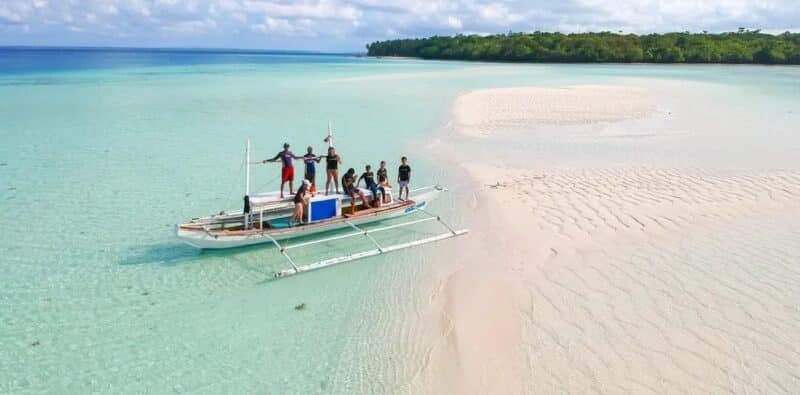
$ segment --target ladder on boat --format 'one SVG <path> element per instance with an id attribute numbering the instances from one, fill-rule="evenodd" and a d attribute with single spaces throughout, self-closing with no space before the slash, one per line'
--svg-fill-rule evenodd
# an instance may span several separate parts
<path id="1" fill-rule="evenodd" d="M 451 238 L 468 233 L 469 229 L 453 229 L 438 216 L 419 207 L 414 210 L 425 214 L 426 218 L 409 221 L 368 230 L 357 226 L 350 221 L 346 221 L 347 225 L 356 231 L 353 232 L 286 246 L 282 245 L 274 238 L 265 234 L 287 260 L 292 267 L 274 273 L 276 278 L 280 278 L 327 267 L 342 263 L 387 253 Z M 288 250 L 347 238 L 364 235 L 376 248 L 342 256 L 326 259 L 303 265 L 297 265 L 287 252 Z M 371 234 L 421 223 L 436 221 L 449 231 L 436 235 L 403 243 L 386 246 L 380 245 Z"/>

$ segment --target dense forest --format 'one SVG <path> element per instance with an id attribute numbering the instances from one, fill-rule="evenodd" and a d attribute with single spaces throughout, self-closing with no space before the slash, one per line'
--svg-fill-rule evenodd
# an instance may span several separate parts
<path id="1" fill-rule="evenodd" d="M 800 64 L 800 33 L 785 33 L 778 35 L 765 34 L 757 30 L 740 29 L 736 32 L 714 34 L 708 33 L 675 33 L 640 35 L 605 32 L 568 34 L 543 32 L 525 33 L 512 33 L 486 36 L 472 35 L 440 36 L 418 39 L 401 39 L 375 42 L 367 45 L 368 56 L 399 56 L 431 59 L 524 62 L 607 62 L 630 63 L 636 62 L 657 63 L 745 63 L 768 64 Z"/>

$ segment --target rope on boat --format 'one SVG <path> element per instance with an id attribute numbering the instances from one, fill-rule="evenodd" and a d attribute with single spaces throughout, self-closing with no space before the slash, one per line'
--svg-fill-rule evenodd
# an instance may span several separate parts
<path id="1" fill-rule="evenodd" d="M 241 160 L 239 168 L 236 178 L 234 180 L 236 181 L 237 185 L 239 184 L 239 180 L 241 176 L 242 171 L 244 168 L 245 164 L 245 160 Z M 233 197 L 238 187 L 233 187 L 227 198 L 225 202 L 229 201 L 233 201 Z M 224 214 L 224 210 L 220 212 L 220 216 Z"/>
<path id="2" fill-rule="evenodd" d="M 266 190 L 267 186 L 271 184 L 275 183 L 275 181 L 280 179 L 281 175 L 281 174 L 276 175 L 278 176 L 274 176 L 266 181 L 262 186 L 259 190 Z"/>
<path id="3" fill-rule="evenodd" d="M 246 164 L 246 160 L 242 160 L 239 167 L 236 178 L 235 177 L 236 186 L 232 187 L 230 192 L 225 201 L 234 201 L 233 197 L 239 189 L 240 179 L 244 168 Z M 277 175 L 270 178 L 263 184 L 261 188 L 256 190 L 265 190 L 271 184 L 272 184 L 280 178 L 280 174 Z M 251 164 L 261 164 L 260 160 L 259 162 L 251 162 Z M 224 210 L 219 213 L 221 215 L 225 214 Z M 233 205 L 230 207 L 234 207 Z"/>

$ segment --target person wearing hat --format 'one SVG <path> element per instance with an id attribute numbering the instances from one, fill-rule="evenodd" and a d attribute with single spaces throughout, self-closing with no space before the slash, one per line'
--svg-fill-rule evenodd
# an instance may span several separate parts
<path id="1" fill-rule="evenodd" d="M 289 195 L 294 194 L 293 189 L 294 169 L 292 160 L 297 159 L 302 159 L 304 158 L 295 156 L 289 149 L 290 145 L 288 143 L 284 143 L 283 147 L 284 149 L 271 159 L 264 160 L 262 163 L 275 162 L 280 159 L 282 163 L 281 176 L 281 184 L 280 197 L 284 198 L 284 186 L 287 181 L 289 184 Z"/>
<path id="2" fill-rule="evenodd" d="M 295 195 L 294 199 L 295 209 L 294 219 L 298 225 L 303 222 L 304 210 L 304 206 L 308 203 L 308 199 L 313 195 L 310 191 L 311 183 L 308 179 L 304 179 L 302 184 Z"/>

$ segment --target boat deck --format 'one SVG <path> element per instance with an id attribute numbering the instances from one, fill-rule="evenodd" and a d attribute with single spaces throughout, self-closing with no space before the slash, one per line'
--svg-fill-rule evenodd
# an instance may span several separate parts
<path id="1" fill-rule="evenodd" d="M 214 235 L 227 235 L 232 236 L 268 232 L 272 233 L 295 232 L 310 229 L 320 228 L 354 219 L 358 219 L 373 216 L 378 216 L 390 212 L 403 210 L 416 204 L 415 200 L 405 200 L 375 208 L 364 208 L 363 204 L 357 204 L 355 213 L 344 213 L 340 216 L 330 219 L 322 221 L 310 223 L 304 223 L 292 226 L 290 225 L 284 225 L 285 219 L 277 219 L 282 222 L 280 226 L 274 226 L 275 220 L 260 222 L 256 221 L 250 229 L 244 229 L 242 222 L 237 226 L 233 226 L 211 229 L 200 224 L 185 224 L 180 226 L 180 229 L 192 231 L 202 231 Z M 342 210 L 350 210 L 349 206 Z"/>

